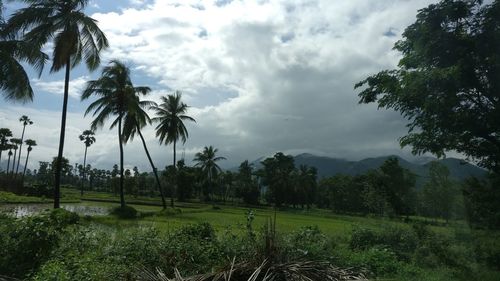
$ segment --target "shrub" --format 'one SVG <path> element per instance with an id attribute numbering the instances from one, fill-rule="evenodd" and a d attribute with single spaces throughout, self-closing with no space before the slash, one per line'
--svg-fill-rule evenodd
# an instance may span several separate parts
<path id="1" fill-rule="evenodd" d="M 113 208 L 111 211 L 111 214 L 116 216 L 122 219 L 132 219 L 137 217 L 137 210 L 134 208 L 130 206 L 126 205 L 127 206 L 121 207 L 121 206 Z"/>
<path id="2" fill-rule="evenodd" d="M 327 259 L 330 255 L 331 251 L 334 247 L 334 243 L 321 232 L 317 226 L 300 227 L 300 230 L 292 232 L 291 234 L 285 236 L 283 246 L 284 247 L 282 255 L 286 256 L 286 260 L 293 260 L 306 258 L 309 259 Z"/>
<path id="3" fill-rule="evenodd" d="M 349 244 L 351 249 L 364 250 L 377 246 L 381 246 L 389 249 L 396 254 L 398 258 L 406 261 L 410 260 L 412 254 L 418 244 L 418 236 L 410 229 L 392 226 L 388 226 L 382 230 L 376 231 L 364 228 L 354 228 L 351 236 L 351 240 Z"/>
<path id="4" fill-rule="evenodd" d="M 193 224 L 181 227 L 174 235 L 179 236 L 190 238 L 192 238 L 204 240 L 214 241 L 216 237 L 215 232 L 213 228 L 209 223 L 205 222 L 203 223 Z"/>
<path id="5" fill-rule="evenodd" d="M 0 225 L 0 272 L 5 275 L 16 277 L 24 277 L 34 271 L 49 258 L 53 248 L 57 246 L 61 233 L 65 227 L 78 221 L 78 215 L 64 210 L 54 210 L 50 212 L 45 212 L 38 216 L 15 219 L 2 218 L 2 222 Z"/>

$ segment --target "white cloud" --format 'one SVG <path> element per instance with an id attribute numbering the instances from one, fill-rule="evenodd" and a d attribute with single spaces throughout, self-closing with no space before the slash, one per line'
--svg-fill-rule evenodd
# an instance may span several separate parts
<path id="1" fill-rule="evenodd" d="M 252 160 L 276 151 L 295 152 L 307 151 L 325 155 L 355 159 L 386 154 L 408 155 L 408 150 L 400 150 L 397 139 L 406 133 L 405 122 L 398 113 L 376 109 L 376 105 L 357 105 L 358 99 L 353 87 L 356 82 L 383 69 L 395 67 L 400 55 L 391 48 L 406 26 L 414 22 L 417 10 L 438 0 L 367 1 L 363 0 L 342 1 L 338 0 L 256 1 L 252 0 L 230 1 L 159 0 L 151 1 L 131 0 L 132 7 L 107 13 L 92 14 L 106 34 L 112 47 L 104 53 L 104 62 L 110 59 L 120 59 L 129 63 L 133 72 L 148 76 L 146 81 L 159 81 L 150 98 L 158 102 L 160 97 L 175 89 L 183 90 L 186 103 L 193 105 L 189 113 L 197 120 L 197 124 L 188 124 L 190 137 L 184 149 L 188 160 L 205 145 L 215 145 L 228 160 L 224 166 L 236 165 L 246 159 Z M 117 162 L 116 133 L 102 130 L 92 151 L 94 162 L 107 167 Z M 171 147 L 159 147 L 152 126 L 143 130 L 158 166 L 163 167 L 171 162 Z M 89 121 L 79 116 L 69 116 L 69 123 L 75 126 L 66 146 L 76 161 L 81 157 L 79 147 L 75 137 L 78 130 L 84 130 Z M 127 150 L 132 151 L 126 158 L 126 163 L 136 163 L 147 169 L 147 165 L 138 139 L 136 144 L 127 145 Z M 49 92 L 62 93 L 62 82 L 35 81 L 35 85 Z M 88 77 L 82 76 L 71 82 L 73 94 L 77 94 Z M 134 83 L 143 86 L 146 82 L 139 77 Z M 56 125 L 59 117 L 58 112 L 53 117 Z"/>
<path id="2" fill-rule="evenodd" d="M 34 88 L 53 94 L 58 95 L 63 95 L 64 91 L 64 80 L 52 81 L 46 81 L 38 79 L 33 79 L 32 82 Z M 76 99 L 79 99 L 87 81 L 89 80 L 89 76 L 80 76 L 80 77 L 70 80 L 69 85 L 69 96 Z"/>

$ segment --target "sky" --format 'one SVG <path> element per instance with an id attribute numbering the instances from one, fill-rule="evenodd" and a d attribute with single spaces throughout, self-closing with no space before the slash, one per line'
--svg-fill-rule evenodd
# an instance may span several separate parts
<path id="1" fill-rule="evenodd" d="M 251 161 L 280 151 L 290 154 L 308 153 L 352 160 L 388 155 L 398 155 L 411 160 L 410 148 L 400 148 L 398 141 L 407 131 L 406 122 L 398 112 L 377 108 L 376 104 L 360 104 L 354 84 L 379 71 L 396 67 L 401 54 L 391 49 L 406 27 L 416 20 L 416 11 L 438 1 L 432 0 L 268 0 L 180 0 L 174 1 L 158 0 L 96 1 L 90 2 L 85 12 L 96 20 L 110 42 L 110 47 L 102 53 L 103 66 L 113 59 L 122 60 L 131 69 L 134 86 L 150 86 L 153 90 L 147 99 L 159 102 L 161 97 L 178 90 L 183 93 L 183 101 L 189 105 L 188 115 L 196 119 L 196 123 L 185 123 L 189 133 L 187 143 L 178 145 L 178 157 L 191 164 L 195 153 L 210 145 L 219 149 L 218 154 L 227 158 L 220 166 L 227 168 L 233 167 L 247 159 Z M 38 168 L 38 161 L 46 161 L 57 155 L 59 138 L 64 72 L 49 74 L 48 67 L 41 76 L 28 68 L 35 93 L 34 102 L 23 104 L 0 101 L 0 127 L 9 127 L 18 138 L 23 128 L 18 120 L 21 115 L 28 115 L 35 124 L 26 128 L 26 137 L 36 140 L 38 144 L 31 153 L 29 168 Z M 72 70 L 64 156 L 74 163 L 83 163 L 84 145 L 77 136 L 91 125 L 92 116 L 83 117 L 89 101 L 81 102 L 80 95 L 87 81 L 99 77 L 100 69 L 90 73 L 82 66 Z M 89 148 L 87 162 L 95 167 L 108 169 L 119 160 L 117 129 L 111 130 L 106 126 L 96 132 L 96 143 Z M 172 163 L 172 145 L 160 145 L 152 125 L 143 130 L 155 164 L 161 168 Z M 125 145 L 125 167 L 137 166 L 142 171 L 151 170 L 139 139 Z M 18 5 L 7 1 L 4 14 L 8 16 Z"/>

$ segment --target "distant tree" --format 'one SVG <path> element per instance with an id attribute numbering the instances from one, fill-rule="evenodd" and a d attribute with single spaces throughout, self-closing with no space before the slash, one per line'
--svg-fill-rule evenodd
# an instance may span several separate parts
<path id="1" fill-rule="evenodd" d="M 180 138 L 184 144 L 189 136 L 187 129 L 184 124 L 184 121 L 189 121 L 196 122 L 195 119 L 187 115 L 186 114 L 189 107 L 181 101 L 182 96 L 181 92 L 177 91 L 175 93 L 166 97 L 161 96 L 162 102 L 159 106 L 154 106 L 153 109 L 156 115 L 152 120 L 159 123 L 156 128 L 156 136 L 159 137 L 160 144 L 168 144 L 173 143 L 173 157 L 174 179 L 174 185 L 175 187 L 176 153 L 176 143 Z M 171 207 L 175 206 L 171 195 Z"/>
<path id="2" fill-rule="evenodd" d="M 84 159 L 83 167 L 87 166 L 86 165 L 86 160 L 88 147 L 90 147 L 96 140 L 94 136 L 96 134 L 91 130 L 84 130 L 82 134 L 80 135 L 79 136 L 79 140 L 83 142 L 85 146 Z M 83 196 L 84 184 L 86 177 L 85 173 L 86 169 L 83 169 L 83 173 L 81 187 L 81 196 Z"/>
<path id="3" fill-rule="evenodd" d="M 184 160 L 180 160 L 177 164 L 177 186 L 178 188 L 176 193 L 178 201 L 184 201 L 189 198 L 193 197 L 194 188 L 196 184 L 197 178 L 197 168 L 189 167 L 184 164 Z"/>
<path id="4" fill-rule="evenodd" d="M 305 204 L 309 210 L 311 204 L 313 204 L 316 194 L 317 186 L 317 169 L 314 167 L 310 167 L 306 165 L 301 165 L 298 170 L 296 183 L 297 185 L 297 192 L 299 193 L 298 197 L 300 202 L 296 202 L 303 206 Z"/>
<path id="5" fill-rule="evenodd" d="M 292 156 L 277 152 L 272 158 L 268 158 L 261 162 L 263 165 L 262 176 L 263 184 L 268 187 L 267 196 L 268 203 L 274 203 L 278 207 L 287 202 L 291 192 L 293 192 L 293 183 L 291 178 L 295 168 L 294 165 L 294 160 Z"/>
<path id="6" fill-rule="evenodd" d="M 259 203 L 260 190 L 257 182 L 253 176 L 253 164 L 250 164 L 247 159 L 240 164 L 238 169 L 238 173 L 236 175 L 237 192 L 237 196 L 242 198 L 243 202 L 247 204 L 253 204 L 255 205 Z"/>
<path id="7" fill-rule="evenodd" d="M 12 149 L 14 149 L 15 145 L 10 143 L 9 142 L 6 146 L 6 150 L 8 150 L 8 161 L 6 173 L 7 174 L 9 173 L 10 165 L 10 161 L 13 154 Z"/>
<path id="8" fill-rule="evenodd" d="M 395 44 L 394 48 L 403 54 L 397 69 L 382 71 L 356 84 L 355 88 L 362 87 L 360 103 L 378 102 L 379 107 L 396 110 L 409 120 L 409 133 L 400 140 L 402 146 L 412 146 L 415 154 L 430 152 L 438 156 L 443 156 L 445 152 L 451 150 L 459 152 L 477 160 L 479 165 L 500 174 L 500 124 L 499 120 L 500 66 L 499 49 L 500 1 L 443 0 L 419 11 L 416 22 L 407 27 L 403 34 L 403 39 Z"/>
<path id="9" fill-rule="evenodd" d="M 1 162 L 1 156 L 3 151 L 8 150 L 10 146 L 8 142 L 9 142 L 8 138 L 11 137 L 12 137 L 12 133 L 10 129 L 6 128 L 0 128 L 0 164 Z"/>
<path id="10" fill-rule="evenodd" d="M 385 214 L 392 214 L 393 210 L 388 201 L 388 196 L 387 191 L 384 185 L 384 178 L 378 170 L 369 170 L 366 174 L 355 176 L 353 180 L 353 184 L 358 187 L 356 188 L 363 191 L 359 194 L 361 198 L 359 202 L 362 202 L 362 212 L 374 214 L 381 216 Z"/>
<path id="11" fill-rule="evenodd" d="M 12 174 L 14 174 L 16 163 L 17 150 L 18 150 L 20 145 L 22 144 L 22 140 L 18 138 L 11 138 L 10 141 L 13 145 L 14 153 L 12 169 Z"/>
<path id="12" fill-rule="evenodd" d="M 28 163 L 29 156 L 33 148 L 31 148 L 37 145 L 36 141 L 31 139 L 27 139 L 25 142 L 28 147 L 27 150 L 27 154 L 24 168 L 23 173 L 23 180 L 25 175 Z"/>
<path id="13" fill-rule="evenodd" d="M 14 33 L 23 32 L 23 39 L 35 45 L 32 51 L 40 50 L 45 47 L 49 40 L 53 40 L 51 47 L 53 48 L 51 72 L 56 72 L 64 68 L 65 72 L 63 103 L 58 156 L 58 161 L 55 170 L 54 208 L 60 208 L 60 187 L 61 165 L 65 135 L 66 119 L 69 90 L 70 70 L 79 64 L 84 60 L 86 67 L 91 71 L 97 69 L 100 63 L 100 52 L 108 47 L 108 42 L 104 34 L 99 28 L 95 20 L 83 12 L 89 1 L 85 0 L 60 1 L 30 0 L 25 2 L 27 6 L 17 10 L 9 19 L 5 27 L 7 33 Z"/>
<path id="14" fill-rule="evenodd" d="M 212 146 L 205 146 L 201 152 L 196 153 L 193 161 L 196 161 L 195 167 L 200 167 L 203 177 L 204 182 L 208 185 L 208 192 L 206 195 L 206 199 L 210 200 L 209 194 L 213 192 L 213 185 L 218 175 L 221 171 L 221 169 L 216 162 L 227 159 L 225 157 L 215 156 L 218 150 Z"/>
<path id="15" fill-rule="evenodd" d="M 427 215 L 444 218 L 447 222 L 451 217 L 454 204 L 455 204 L 457 192 L 454 182 L 449 177 L 449 171 L 447 167 L 436 161 L 430 162 L 429 173 L 430 180 L 424 185 L 422 190 L 423 204 Z"/>
<path id="16" fill-rule="evenodd" d="M 22 136 L 21 134 L 21 142 L 19 145 L 19 152 L 17 161 L 16 172 L 15 172 L 17 175 L 19 168 L 20 160 L 22 152 L 22 146 L 24 139 L 25 129 L 27 125 L 32 125 L 33 123 L 29 118 L 28 116 L 24 115 L 18 120 L 23 124 Z M 24 173 L 23 174 L 24 176 Z"/>
<path id="17" fill-rule="evenodd" d="M 470 178 L 465 181 L 463 188 L 464 199 L 465 203 L 466 217 L 469 224 L 470 225 L 475 228 L 492 229 L 500 229 L 500 180 L 500 175 L 493 173 L 486 179 Z"/>
<path id="18" fill-rule="evenodd" d="M 408 170 L 400 166 L 398 158 L 392 157 L 386 160 L 380 168 L 381 183 L 384 189 L 387 200 L 394 211 L 396 215 L 409 215 L 414 211 L 414 207 L 416 200 L 415 188 L 416 180 L 416 176 Z"/>
<path id="19" fill-rule="evenodd" d="M 45 184 L 49 184 L 51 180 L 52 179 L 53 179 L 51 172 L 51 170 L 49 166 L 49 162 L 40 161 L 39 163 L 39 167 L 37 175 L 37 180 Z"/>

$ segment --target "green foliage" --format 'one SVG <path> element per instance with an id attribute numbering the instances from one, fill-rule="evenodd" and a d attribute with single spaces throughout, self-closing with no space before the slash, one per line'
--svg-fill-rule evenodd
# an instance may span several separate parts
<path id="1" fill-rule="evenodd" d="M 500 229 L 500 175 L 491 174 L 487 180 L 481 180 L 476 178 L 472 178 L 465 181 L 463 190 L 466 210 L 466 218 L 471 226 L 477 228 Z"/>
<path id="2" fill-rule="evenodd" d="M 334 249 L 335 244 L 323 233 L 320 230 L 317 226 L 306 226 L 285 236 L 282 243 L 282 255 L 291 260 L 322 260 L 330 258 L 331 253 Z"/>
<path id="3" fill-rule="evenodd" d="M 406 228 L 387 226 L 381 231 L 375 231 L 365 228 L 361 228 L 359 227 L 352 230 L 351 240 L 349 244 L 351 249 L 366 250 L 376 246 L 389 249 L 396 254 L 399 259 L 408 261 L 412 255 L 419 242 L 416 234 L 412 231 Z"/>
<path id="4" fill-rule="evenodd" d="M 110 213 L 122 219 L 133 219 L 137 217 L 137 210 L 130 206 L 126 205 L 124 206 L 119 206 L 112 209 Z"/>
<path id="5" fill-rule="evenodd" d="M 367 86 L 359 93 L 361 103 L 378 102 L 379 107 L 397 110 L 409 120 L 409 133 L 400 140 L 402 146 L 411 145 L 414 153 L 430 152 L 439 156 L 450 150 L 459 152 L 478 160 L 481 166 L 500 172 L 500 122 L 498 122 L 498 102 L 500 63 L 498 53 L 500 43 L 498 27 L 500 23 L 500 1 L 443 0 L 418 11 L 417 21 L 405 29 L 402 39 L 395 44 L 394 48 L 403 54 L 397 69 L 382 71 L 356 84 L 355 88 Z"/>
<path id="6" fill-rule="evenodd" d="M 22 278 L 35 271 L 40 265 L 51 257 L 51 252 L 58 244 L 64 228 L 70 225 L 78 222 L 79 217 L 75 214 L 64 210 L 59 209 L 51 212 L 45 212 L 38 216 L 19 219 L 0 218 L 0 272 L 8 276 L 18 277 Z"/>

